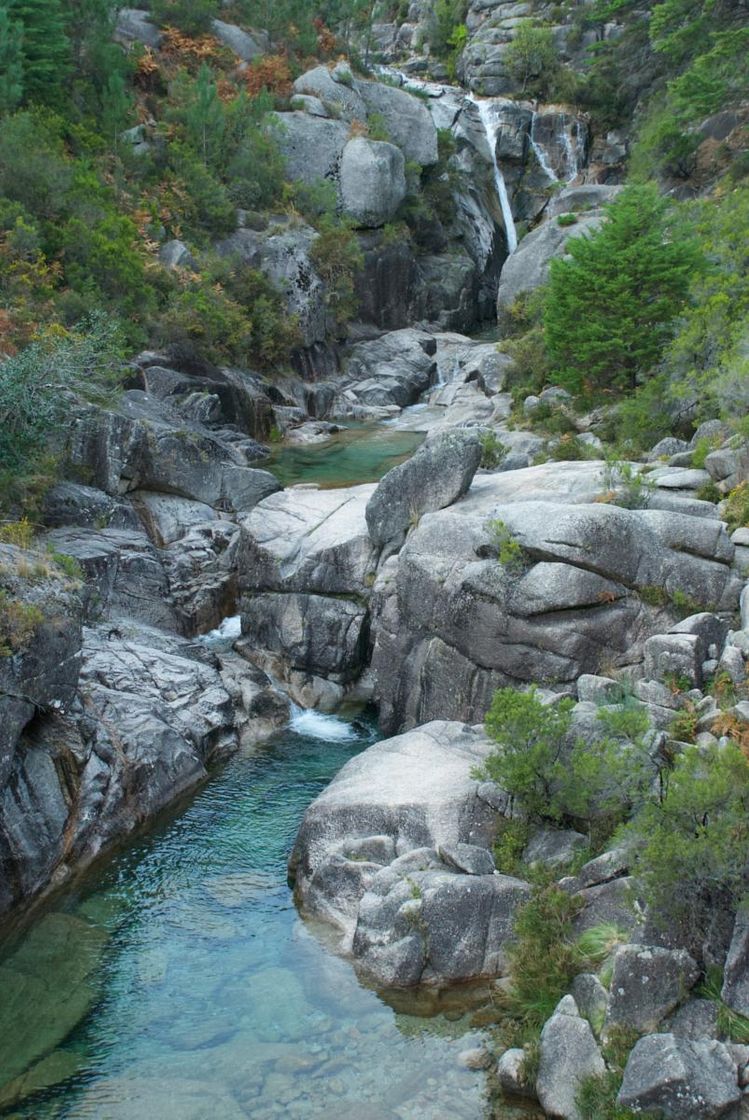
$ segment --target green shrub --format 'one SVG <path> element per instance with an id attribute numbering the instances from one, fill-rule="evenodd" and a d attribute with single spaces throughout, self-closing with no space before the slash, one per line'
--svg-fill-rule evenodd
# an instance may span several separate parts
<path id="1" fill-rule="evenodd" d="M 609 1070 L 602 1074 L 587 1076 L 581 1083 L 576 1098 L 576 1103 L 582 1120 L 637 1120 L 636 1114 L 617 1105 L 616 1100 L 621 1084 L 621 1073 Z"/>
<path id="2" fill-rule="evenodd" d="M 500 518 L 488 522 L 487 527 L 493 543 L 497 550 L 497 557 L 500 564 L 510 572 L 517 573 L 521 571 L 525 565 L 525 554 L 521 545 L 513 536 L 506 524 Z"/>
<path id="3" fill-rule="evenodd" d="M 0 590 L 0 658 L 7 657 L 24 649 L 29 643 L 44 619 L 43 613 L 37 606 L 12 598 L 4 591 Z"/>
<path id="4" fill-rule="evenodd" d="M 557 76 L 560 64 L 552 29 L 525 19 L 518 26 L 504 54 L 504 64 L 510 74 L 521 85 L 521 93 L 541 98 L 546 98 Z"/>
<path id="5" fill-rule="evenodd" d="M 604 487 L 614 503 L 628 509 L 646 508 L 656 485 L 636 464 L 615 458 L 607 457 L 604 472 Z"/>
<path id="6" fill-rule="evenodd" d="M 153 0 L 151 7 L 154 17 L 161 26 L 173 26 L 188 35 L 194 36 L 210 33 L 212 20 L 220 15 L 220 5 L 218 0 Z"/>
<path id="7" fill-rule="evenodd" d="M 530 836 L 530 827 L 526 821 L 514 818 L 501 817 L 499 823 L 498 830 L 493 847 L 493 853 L 497 870 L 508 875 L 522 875 L 522 856 Z"/>
<path id="8" fill-rule="evenodd" d="M 0 472 L 8 472 L 16 476 L 32 471 L 52 439 L 65 431 L 77 402 L 83 400 L 105 403 L 112 401 L 123 375 L 123 349 L 118 324 L 101 314 L 93 317 L 74 331 L 63 335 L 55 334 L 40 339 L 0 364 Z"/>
<path id="9" fill-rule="evenodd" d="M 49 554 L 51 559 L 69 579 L 79 582 L 83 580 L 84 574 L 80 564 L 73 556 L 50 549 Z"/>
<path id="10" fill-rule="evenodd" d="M 677 757 L 660 798 L 645 803 L 625 831 L 634 844 L 634 871 L 654 921 L 662 927 L 677 931 L 697 948 L 717 908 L 738 907 L 745 892 L 746 851 L 749 838 L 749 763 L 737 746 L 730 745 L 706 752 L 692 745 Z"/>
<path id="11" fill-rule="evenodd" d="M 732 532 L 741 527 L 749 527 L 749 483 L 743 482 L 728 493 L 721 507 L 723 519 L 727 522 L 728 531 Z"/>
<path id="12" fill-rule="evenodd" d="M 716 1005 L 719 1037 L 741 1045 L 749 1045 L 749 1018 L 729 1007 L 722 999 L 723 971 L 719 966 L 708 967 L 704 981 L 696 991 L 696 995 L 701 998 L 710 1000 Z"/>
<path id="13" fill-rule="evenodd" d="M 571 212 L 558 215 L 557 220 L 557 224 L 562 227 L 568 227 L 578 223 L 578 219 L 577 214 Z"/>
<path id="14" fill-rule="evenodd" d="M 498 467 L 505 458 L 508 452 L 508 448 L 501 441 L 498 436 L 494 431 L 488 429 L 481 432 L 479 437 L 482 451 L 481 458 L 481 466 L 486 469 L 492 469 Z"/>
<path id="15" fill-rule="evenodd" d="M 355 288 L 355 281 L 364 264 L 364 256 L 355 232 L 345 225 L 322 222 L 318 237 L 310 249 L 310 257 L 318 274 L 325 284 L 325 296 L 327 305 L 338 331 L 342 330 L 345 325 L 356 313 L 358 305 Z"/>

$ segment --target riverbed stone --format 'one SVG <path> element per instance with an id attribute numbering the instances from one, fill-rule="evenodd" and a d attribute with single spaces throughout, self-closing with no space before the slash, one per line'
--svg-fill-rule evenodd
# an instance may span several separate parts
<path id="1" fill-rule="evenodd" d="M 375 489 L 372 484 L 335 490 L 292 488 L 276 493 L 258 503 L 249 515 L 241 517 L 242 540 L 238 564 L 240 589 L 251 592 L 270 591 L 294 591 L 318 594 L 360 594 L 367 588 L 369 573 L 375 572 L 374 547 L 370 539 L 365 518 L 366 506 Z"/>
<path id="2" fill-rule="evenodd" d="M 44 917 L 26 933 L 22 944 L 0 967 L 0 1028 L 4 1042 L 0 1065 L 0 1087 L 21 1076 L 34 1063 L 52 1052 L 74 1029 L 93 1005 L 97 997 L 102 955 L 107 941 L 107 934 L 68 914 L 52 913 Z"/>

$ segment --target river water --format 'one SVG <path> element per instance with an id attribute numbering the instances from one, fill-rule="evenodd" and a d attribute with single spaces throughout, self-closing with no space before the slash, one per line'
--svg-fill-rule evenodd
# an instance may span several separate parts
<path id="1" fill-rule="evenodd" d="M 482 1032 L 471 1024 L 470 1012 L 425 1018 L 396 1012 L 375 993 L 360 986 L 349 963 L 337 957 L 297 915 L 286 879 L 286 860 L 304 809 L 347 759 L 376 739 L 374 724 L 298 712 L 291 727 L 253 754 L 236 756 L 202 788 L 184 810 L 120 852 L 75 889 L 70 889 L 22 940 L 20 952 L 9 946 L 0 968 L 0 986 L 6 1013 L 0 1007 L 0 1082 L 37 1060 L 36 1084 L 62 1079 L 0 1113 L 26 1120 L 210 1120 L 324 1117 L 328 1120 L 478 1120 L 489 1115 L 484 1074 L 464 1069 L 459 1052 L 482 1043 Z M 66 1015 L 87 1009 L 77 1025 L 66 1034 Z M 4 997 L 24 985 L 13 1009 Z"/>

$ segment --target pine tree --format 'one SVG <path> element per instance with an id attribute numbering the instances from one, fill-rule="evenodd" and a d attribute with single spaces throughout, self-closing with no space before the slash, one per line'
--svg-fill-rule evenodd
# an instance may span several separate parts
<path id="1" fill-rule="evenodd" d="M 23 90 L 23 53 L 22 49 L 23 29 L 20 23 L 12 21 L 6 7 L 0 7 L 0 111 L 6 111 L 15 107 L 20 101 Z"/>
<path id="2" fill-rule="evenodd" d="M 676 317 L 685 305 L 691 278 L 702 262 L 695 243 L 688 239 L 669 240 L 666 202 L 652 185 L 627 187 L 609 208 L 605 222 L 595 234 L 571 239 L 567 244 L 568 258 L 551 261 L 549 289 L 544 312 L 544 333 L 556 380 L 574 393 L 606 390 L 627 391 L 635 388 L 641 378 L 655 367 L 671 334 Z"/>
<path id="3" fill-rule="evenodd" d="M 66 30 L 66 22 L 61 0 L 10 0 L 9 9 L 11 18 L 19 22 L 23 28 L 22 50 L 24 69 L 24 95 L 26 99 L 49 103 L 57 101 L 70 69 L 70 44 Z"/>

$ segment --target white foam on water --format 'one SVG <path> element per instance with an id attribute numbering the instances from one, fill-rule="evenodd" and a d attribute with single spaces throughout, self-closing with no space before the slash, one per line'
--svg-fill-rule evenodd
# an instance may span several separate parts
<path id="1" fill-rule="evenodd" d="M 353 727 L 341 718 L 312 709 L 304 709 L 292 704 L 291 708 L 292 712 L 290 723 L 291 729 L 299 734 L 328 741 L 355 741 L 359 736 Z"/>
<path id="2" fill-rule="evenodd" d="M 201 640 L 207 644 L 232 641 L 241 637 L 241 615 L 224 618 L 219 627 L 201 636 Z"/>

